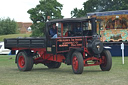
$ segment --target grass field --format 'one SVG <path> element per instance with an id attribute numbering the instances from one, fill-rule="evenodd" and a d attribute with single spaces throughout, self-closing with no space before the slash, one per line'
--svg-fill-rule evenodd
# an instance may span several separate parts
<path id="1" fill-rule="evenodd" d="M 85 67 L 84 66 L 84 71 L 82 74 L 76 75 L 78 74 L 73 74 L 72 69 L 70 65 L 62 64 L 62 66 L 58 69 L 49 69 L 45 66 L 41 64 L 35 65 L 34 66 L 32 70 L 32 71 L 25 72 L 21 72 L 17 69 L 17 65 L 14 63 L 15 59 L 15 56 L 4 55 L 0 55 L 0 85 L 128 85 L 128 57 L 125 57 L 125 63 L 123 66 L 121 62 L 121 57 L 113 57 L 113 62 L 112 69 L 109 71 L 104 71 L 104 72 L 100 70 L 99 66 Z M 12 59 L 8 59 L 11 57 L 12 57 Z"/>
<path id="2" fill-rule="evenodd" d="M 3 41 L 4 38 L 11 38 L 24 37 L 28 37 L 32 34 L 28 33 L 30 34 L 14 34 L 4 35 L 0 35 L 0 41 Z"/>

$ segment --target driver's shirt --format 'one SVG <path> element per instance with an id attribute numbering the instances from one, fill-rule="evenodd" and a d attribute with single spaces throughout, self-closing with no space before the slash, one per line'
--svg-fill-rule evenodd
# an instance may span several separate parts
<path id="1" fill-rule="evenodd" d="M 55 29 L 51 28 L 50 30 L 50 34 L 52 38 L 56 33 L 57 35 L 57 29 Z"/>
<path id="2" fill-rule="evenodd" d="M 78 27 L 79 28 L 75 28 L 74 31 L 75 32 L 81 32 L 82 30 L 82 28 Z"/>

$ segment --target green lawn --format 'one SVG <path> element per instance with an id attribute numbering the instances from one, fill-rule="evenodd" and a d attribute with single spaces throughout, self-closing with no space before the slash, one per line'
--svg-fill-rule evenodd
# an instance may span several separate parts
<path id="1" fill-rule="evenodd" d="M 4 38 L 11 38 L 24 37 L 28 37 L 32 34 L 28 33 L 30 34 L 14 34 L 4 35 L 0 35 L 0 41 L 3 41 Z"/>
<path id="2" fill-rule="evenodd" d="M 32 71 L 25 72 L 21 72 L 17 69 L 17 65 L 14 63 L 15 59 L 15 56 L 4 55 L 0 55 L 0 85 L 128 85 L 128 57 L 125 57 L 125 64 L 123 65 L 122 66 L 121 57 L 113 57 L 113 62 L 112 69 L 109 71 L 104 71 L 104 72 L 100 70 L 99 66 L 84 67 L 84 71 L 83 73 L 78 75 L 79 74 L 74 74 L 70 65 L 62 64 L 62 66 L 58 69 L 49 69 L 45 66 L 41 64 L 35 65 L 34 64 L 34 69 L 33 67 Z M 8 59 L 11 57 L 12 57 L 12 59 Z"/>

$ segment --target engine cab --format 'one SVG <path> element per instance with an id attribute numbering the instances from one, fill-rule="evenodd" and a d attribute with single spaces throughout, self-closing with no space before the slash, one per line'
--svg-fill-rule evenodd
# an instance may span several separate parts
<path id="1" fill-rule="evenodd" d="M 90 53 L 92 53 L 97 56 L 99 54 L 103 51 L 103 45 L 101 41 L 100 40 L 99 41 L 100 37 L 97 33 L 96 26 L 97 28 L 96 24 L 97 26 L 97 20 L 94 18 L 72 18 L 68 19 L 64 19 L 54 20 L 47 22 L 46 27 L 47 48 L 47 52 L 50 53 L 55 53 L 53 54 L 67 52 L 71 50 L 72 49 L 78 49 L 84 51 L 84 48 L 87 48 Z M 52 30 L 53 25 L 57 26 L 55 28 L 57 32 L 56 33 L 57 36 L 55 37 L 53 37 L 50 33 L 51 28 Z"/>

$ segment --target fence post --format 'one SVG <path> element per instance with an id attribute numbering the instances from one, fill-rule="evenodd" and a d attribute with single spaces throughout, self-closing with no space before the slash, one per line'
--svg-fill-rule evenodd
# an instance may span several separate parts
<path id="1" fill-rule="evenodd" d="M 121 44 L 122 56 L 122 64 L 124 64 L 124 43 Z"/>

